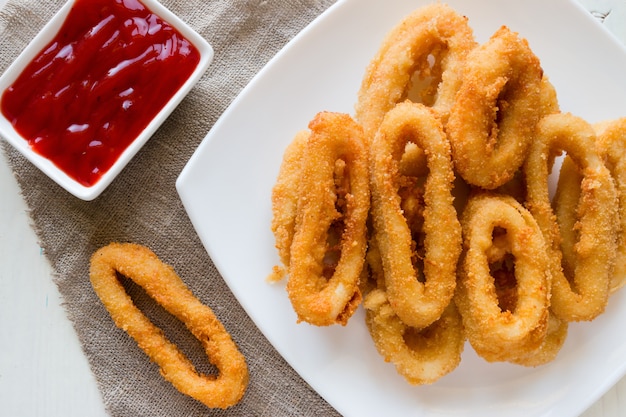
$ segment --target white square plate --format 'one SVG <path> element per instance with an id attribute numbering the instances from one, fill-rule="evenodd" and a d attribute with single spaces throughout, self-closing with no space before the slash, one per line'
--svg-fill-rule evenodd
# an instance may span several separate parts
<path id="1" fill-rule="evenodd" d="M 297 323 L 283 284 L 271 285 L 264 281 L 278 260 L 271 231 L 271 193 L 285 147 L 319 110 L 352 112 L 365 68 L 387 33 L 405 15 L 424 4 L 425 0 L 344 0 L 337 3 L 301 33 L 271 61 L 243 91 L 208 134 L 179 177 L 176 185 L 185 207 L 205 247 L 230 288 L 262 332 L 291 365 L 324 398 L 345 416 L 524 416 L 575 416 L 585 410 L 618 380 L 626 371 L 626 334 L 621 330 L 626 319 L 626 294 L 623 290 L 612 297 L 606 313 L 591 323 L 571 324 L 568 338 L 555 362 L 533 369 L 507 364 L 490 364 L 479 358 L 467 344 L 460 367 L 431 386 L 410 386 L 377 353 L 365 326 L 363 310 L 358 311 L 346 327 L 319 328 Z M 451 6 L 467 16 L 479 42 L 483 42 L 503 24 L 527 38 L 559 94 L 561 107 L 592 122 L 626 115 L 626 51 L 586 11 L 570 0 L 513 0 L 449 0 Z"/>
<path id="2" fill-rule="evenodd" d="M 125 150 L 116 161 L 102 176 L 96 183 L 90 186 L 85 186 L 72 178 L 48 159 L 35 152 L 28 143 L 14 128 L 9 120 L 0 112 L 0 135 L 19 151 L 31 162 L 58 184 L 76 197 L 89 201 L 98 197 L 148 140 L 182 100 L 205 72 L 213 59 L 213 50 L 206 40 L 179 18 L 156 0 L 141 0 L 145 7 L 175 28 L 199 50 L 200 60 L 195 69 L 187 80 Z M 74 4 L 74 0 L 69 0 L 53 17 L 0 77 L 0 96 L 17 78 L 24 69 L 56 35 L 67 17 Z"/>

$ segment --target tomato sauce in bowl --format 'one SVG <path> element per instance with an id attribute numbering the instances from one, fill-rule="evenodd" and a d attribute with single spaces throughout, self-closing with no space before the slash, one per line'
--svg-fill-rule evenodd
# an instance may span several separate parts
<path id="1" fill-rule="evenodd" d="M 74 0 L 66 17 L 56 34 L 22 70 L 15 80 L 3 91 L 0 101 L 0 110 L 16 131 L 36 153 L 46 158 L 67 175 L 84 187 L 91 187 L 100 180 L 196 71 L 201 60 L 201 51 L 177 29 L 138 0 Z"/>

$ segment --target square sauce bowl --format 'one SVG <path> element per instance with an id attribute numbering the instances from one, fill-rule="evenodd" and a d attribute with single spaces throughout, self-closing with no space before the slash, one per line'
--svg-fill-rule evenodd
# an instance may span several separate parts
<path id="1" fill-rule="evenodd" d="M 89 202 L 99 196 L 166 119 L 202 76 L 213 59 L 213 50 L 209 43 L 179 18 L 155 0 L 69 0 L 44 27 L 0 77 L 0 135 L 50 178 L 76 197 Z"/>

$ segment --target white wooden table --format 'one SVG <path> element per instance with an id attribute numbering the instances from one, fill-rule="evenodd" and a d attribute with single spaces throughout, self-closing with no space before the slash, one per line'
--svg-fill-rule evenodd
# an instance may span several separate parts
<path id="1" fill-rule="evenodd" d="M 27 208 L 20 195 L 18 186 L 2 154 L 0 158 L 0 416 L 13 417 L 63 417 L 106 416 L 95 380 L 89 368 L 73 329 L 66 317 L 60 296 L 51 277 L 51 268 L 42 254 L 35 235 L 29 223 Z M 626 0 L 577 0 L 602 21 L 604 25 L 626 44 Z M 582 417 L 626 417 L 626 377 L 583 413 Z M 0 7 L 7 1 L 0 0 Z"/>

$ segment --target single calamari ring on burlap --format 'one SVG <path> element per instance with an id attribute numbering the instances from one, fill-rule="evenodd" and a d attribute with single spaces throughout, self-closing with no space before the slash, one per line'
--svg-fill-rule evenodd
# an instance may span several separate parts
<path id="1" fill-rule="evenodd" d="M 95 291 L 117 326 L 129 334 L 152 361 L 160 367 L 161 375 L 178 390 L 212 408 L 228 408 L 238 403 L 245 393 L 249 378 L 246 361 L 229 334 L 212 310 L 197 299 L 170 266 L 165 264 L 149 249 L 137 244 L 112 243 L 95 252 L 91 258 L 90 279 Z M 150 297 L 184 324 L 201 343 L 211 363 L 216 366 L 219 372 L 218 376 L 199 374 L 193 365 L 175 345 L 167 340 L 161 329 L 155 326 L 136 306 L 117 277 L 118 273 L 128 278 L 144 289 Z"/>
<path id="2" fill-rule="evenodd" d="M 503 26 L 485 43 L 476 48 L 468 55 L 462 77 L 462 83 L 451 111 L 446 127 L 451 145 L 455 169 L 464 180 L 473 185 L 488 189 L 494 189 L 508 182 L 522 165 L 534 136 L 535 127 L 546 108 L 542 100 L 543 72 L 539 60 L 531 50 L 527 41 Z"/>
<path id="3" fill-rule="evenodd" d="M 367 245 L 367 220 L 370 204 L 368 172 L 368 152 L 361 127 L 346 113 L 320 112 L 309 124 L 310 133 L 302 159 L 301 176 L 299 180 L 299 195 L 293 239 L 290 249 L 289 275 L 287 285 L 288 294 L 299 321 L 321 326 L 336 324 L 345 325 L 360 303 L 359 279 L 364 264 Z"/>
<path id="4" fill-rule="evenodd" d="M 437 320 L 450 302 L 456 288 L 456 264 L 461 251 L 461 229 L 453 202 L 452 190 L 454 177 L 450 155 L 450 148 L 441 123 L 432 109 L 420 104 L 405 102 L 399 104 L 386 115 L 370 147 L 370 180 L 372 196 L 371 218 L 382 262 L 386 292 L 391 306 L 403 322 L 412 327 L 423 328 Z M 400 192 L 404 182 L 416 181 L 401 174 L 400 163 L 408 142 L 421 148 L 426 156 L 427 175 L 417 182 L 423 182 L 423 221 L 421 230 L 412 230 L 406 217 Z M 419 265 L 418 259 L 423 259 L 423 267 Z M 424 238 L 415 240 L 419 235 Z"/>
<path id="5" fill-rule="evenodd" d="M 524 167 L 527 196 L 526 206 L 534 216 L 542 231 L 551 262 L 552 284 L 551 309 L 561 319 L 567 321 L 592 320 L 604 311 L 609 297 L 611 279 L 617 251 L 617 238 L 618 200 L 613 180 L 596 147 L 594 130 L 585 120 L 568 113 L 560 113 L 544 117 L 538 125 L 537 134 Z M 554 211 L 551 204 L 548 186 L 550 156 L 559 151 L 566 152 L 565 165 L 572 163 L 572 170 L 580 173 L 580 178 L 561 174 L 554 201 Z M 568 265 L 563 269 L 564 259 Z"/>
<path id="6" fill-rule="evenodd" d="M 538 349 L 545 338 L 548 325 L 550 293 L 550 267 L 541 231 L 529 211 L 511 196 L 486 193 L 479 193 L 470 198 L 463 212 L 461 220 L 465 251 L 459 266 L 459 277 L 457 294 L 455 300 L 460 311 L 468 340 L 477 353 L 487 361 L 510 361 L 515 358 L 524 356 Z M 506 271 L 499 271 L 505 278 L 495 279 L 495 267 L 500 261 L 512 264 Z M 506 294 L 502 289 L 506 282 L 509 287 Z"/>
<path id="7" fill-rule="evenodd" d="M 467 19 L 448 6 L 440 3 L 435 3 L 419 8 L 407 16 L 389 32 L 366 70 L 360 89 L 356 106 L 356 119 L 363 125 L 367 138 L 371 140 L 383 119 L 384 115 L 398 103 L 408 98 L 434 108 L 445 123 L 460 83 L 460 73 L 468 52 L 476 46 L 472 29 L 468 25 Z"/>

